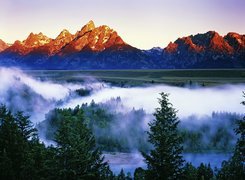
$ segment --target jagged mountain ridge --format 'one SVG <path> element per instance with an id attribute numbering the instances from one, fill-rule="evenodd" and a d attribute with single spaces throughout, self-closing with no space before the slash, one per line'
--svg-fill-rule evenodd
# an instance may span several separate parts
<path id="1" fill-rule="evenodd" d="M 122 69 L 179 68 L 241 68 L 245 67 L 245 35 L 240 35 L 236 33 L 229 33 L 223 37 L 213 30 L 203 34 L 192 35 L 178 39 L 172 43 L 171 41 L 165 49 L 157 48 L 153 48 L 149 50 L 141 50 L 131 46 L 125 42 L 113 29 L 105 25 L 96 27 L 93 21 L 90 21 L 73 35 L 65 29 L 54 39 L 47 37 L 41 33 L 37 34 L 32 33 L 23 41 L 17 41 L 11 46 L 5 46 L 8 44 L 0 42 L 0 65 L 15 66 L 21 66 L 25 68 L 38 69 Z"/>
<path id="2" fill-rule="evenodd" d="M 194 67 L 201 68 L 216 68 L 223 67 L 232 68 L 236 67 L 240 68 L 245 67 L 245 35 L 240 35 L 236 33 L 229 33 L 223 37 L 214 31 L 209 31 L 209 32 L 202 34 L 193 35 L 177 39 L 174 43 L 170 42 L 168 46 L 164 49 L 163 54 L 163 58 L 167 61 L 168 65 L 174 64 L 178 68 L 185 68 L 186 66 L 196 68 Z"/>
<path id="3" fill-rule="evenodd" d="M 6 49 L 3 53 L 9 53 L 9 54 L 13 53 L 19 55 L 23 55 L 25 56 L 32 53 L 36 53 L 45 54 L 51 56 L 56 54 L 61 55 L 65 55 L 74 53 L 89 49 L 93 51 L 97 51 L 100 52 L 104 50 L 113 46 L 122 45 L 126 45 L 119 35 L 118 37 L 117 32 L 104 25 L 96 28 L 93 21 L 89 21 L 83 28 L 74 35 L 72 35 L 69 31 L 64 29 L 58 36 L 54 39 L 49 38 L 41 33 L 37 34 L 32 33 L 28 36 L 26 40 L 22 41 L 17 41 L 10 47 Z"/>
<path id="4" fill-rule="evenodd" d="M 165 49 L 165 51 L 171 53 L 175 52 L 179 50 L 185 46 L 188 51 L 200 52 L 207 51 L 213 51 L 225 53 L 230 54 L 232 54 L 245 48 L 245 35 L 240 35 L 236 33 L 229 33 L 225 36 L 224 37 L 220 36 L 217 32 L 213 31 L 210 31 L 204 34 L 198 34 L 194 36 L 193 35 L 181 38 L 178 38 L 174 43 L 170 42 L 170 43 Z"/>
<path id="5" fill-rule="evenodd" d="M 9 47 L 7 43 L 6 43 L 2 40 L 0 38 L 0 52 L 1 52 L 8 48 Z"/>

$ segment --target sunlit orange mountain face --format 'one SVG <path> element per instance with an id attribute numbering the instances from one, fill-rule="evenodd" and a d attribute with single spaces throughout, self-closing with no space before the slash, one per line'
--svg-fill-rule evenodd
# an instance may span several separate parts
<path id="1" fill-rule="evenodd" d="M 9 47 L 4 41 L 0 39 L 0 52 L 1 52 L 8 48 Z"/>
<path id="2" fill-rule="evenodd" d="M 96 27 L 93 21 L 90 21 L 73 35 L 65 29 L 54 39 L 48 37 L 41 33 L 36 34 L 32 33 L 23 41 L 16 41 L 10 46 L 0 39 L 0 65 L 9 66 L 18 66 L 30 69 L 129 69 L 174 68 L 240 68 L 245 67 L 245 35 L 241 35 L 236 33 L 229 33 L 223 37 L 213 30 L 203 34 L 191 35 L 186 37 L 178 38 L 175 42 L 170 42 L 168 46 L 164 49 L 158 48 L 153 48 L 149 50 L 141 50 L 131 46 L 122 40 L 116 31 L 105 25 Z"/>

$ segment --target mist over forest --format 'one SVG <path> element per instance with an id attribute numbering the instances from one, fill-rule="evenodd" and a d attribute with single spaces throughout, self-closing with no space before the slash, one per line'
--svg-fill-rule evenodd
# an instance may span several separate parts
<path id="1" fill-rule="evenodd" d="M 103 152 L 135 153 L 135 156 L 141 152 L 150 152 L 153 148 L 152 144 L 148 141 L 149 124 L 154 118 L 153 114 L 158 106 L 159 93 L 164 92 L 169 94 L 169 99 L 173 106 L 177 111 L 177 115 L 180 121 L 178 129 L 183 140 L 183 147 L 184 153 L 229 153 L 233 152 L 237 140 L 237 136 L 234 131 L 237 121 L 244 116 L 244 108 L 241 103 L 242 99 L 242 93 L 245 88 L 245 84 L 231 84 L 219 85 L 211 87 L 202 87 L 197 85 L 191 86 L 179 87 L 162 84 L 156 85 L 143 85 L 136 87 L 124 87 L 114 86 L 109 83 L 102 82 L 92 77 L 88 77 L 80 82 L 63 82 L 43 78 L 33 77 L 18 69 L 8 68 L 0 68 L 0 104 L 4 104 L 10 110 L 14 113 L 21 111 L 28 116 L 38 130 L 39 138 L 47 146 L 52 145 L 56 146 L 55 140 L 55 136 L 62 123 L 62 118 L 68 112 L 75 116 L 80 113 L 84 114 L 86 126 L 91 130 L 95 138 L 96 146 Z"/>
<path id="2" fill-rule="evenodd" d="M 213 87 L 199 87 L 196 85 L 192 87 L 178 87 L 166 85 L 156 85 L 124 88 L 112 86 L 108 83 L 101 82 L 91 77 L 86 79 L 82 82 L 71 83 L 65 82 L 54 82 L 49 80 L 34 78 L 30 76 L 18 69 L 0 68 L 0 85 L 0 102 L 5 105 L 14 112 L 21 111 L 30 116 L 31 121 L 36 124 L 41 138 L 45 142 L 52 143 L 52 139 L 59 122 L 54 122 L 57 108 L 74 108 L 78 105 L 83 110 L 88 121 L 88 126 L 92 129 L 97 141 L 97 145 L 105 151 L 110 151 L 131 152 L 144 150 L 148 150 L 152 147 L 147 141 L 147 136 L 148 124 L 153 118 L 152 112 L 159 106 L 157 100 L 160 92 L 165 92 L 170 94 L 169 98 L 171 102 L 178 111 L 177 114 L 181 121 L 180 127 L 185 144 L 184 145 L 186 152 L 222 151 L 227 152 L 231 151 L 236 141 L 236 137 L 233 131 L 236 120 L 241 118 L 243 114 L 243 108 L 240 102 L 245 85 L 241 84 L 235 85 L 225 85 Z M 111 137 L 106 139 L 105 137 Z"/>

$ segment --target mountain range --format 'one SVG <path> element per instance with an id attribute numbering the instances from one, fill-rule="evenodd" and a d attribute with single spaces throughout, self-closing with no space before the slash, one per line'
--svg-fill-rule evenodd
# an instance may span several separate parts
<path id="1" fill-rule="evenodd" d="M 134 47 L 123 41 L 116 31 L 105 25 L 96 27 L 93 21 L 89 21 L 83 28 L 72 35 L 68 30 L 64 30 L 54 39 L 50 38 L 41 33 L 37 34 L 32 33 L 23 41 L 16 41 L 11 46 L 0 39 L 0 66 L 15 66 L 30 69 L 156 69 L 163 68 L 167 69 L 204 68 L 245 68 L 245 35 L 241 35 L 237 33 L 231 32 L 224 36 L 219 35 L 216 31 L 212 31 L 202 34 L 192 35 L 185 37 L 179 38 L 175 41 L 169 43 L 165 49 L 155 47 L 149 50 L 142 50 Z"/>

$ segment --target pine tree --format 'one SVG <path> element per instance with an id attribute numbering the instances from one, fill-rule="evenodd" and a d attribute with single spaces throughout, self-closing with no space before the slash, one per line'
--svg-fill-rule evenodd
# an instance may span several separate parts
<path id="1" fill-rule="evenodd" d="M 245 179 L 245 117 L 244 115 L 243 119 L 237 121 L 237 127 L 235 130 L 236 133 L 239 137 L 237 141 L 233 156 L 232 155 L 231 159 L 222 163 L 222 167 L 220 171 L 219 171 L 217 175 L 217 179 L 226 180 L 232 179 L 241 180 Z M 245 101 L 243 101 L 242 104 L 245 105 Z M 243 96 L 245 99 L 245 92 Z"/>
<path id="2" fill-rule="evenodd" d="M 21 180 L 30 179 L 40 179 L 45 176 L 43 176 L 43 167 L 45 163 L 46 159 L 45 154 L 46 149 L 44 145 L 40 143 L 37 135 L 36 130 L 33 126 L 28 116 L 24 116 L 22 112 L 18 112 L 18 113 L 14 115 L 2 104 L 0 107 L 0 179 L 16 179 Z"/>
<path id="3" fill-rule="evenodd" d="M 126 176 L 123 169 L 121 169 L 121 170 L 117 177 L 117 180 L 125 180 L 126 178 Z"/>
<path id="4" fill-rule="evenodd" d="M 103 158 L 100 151 L 95 148 L 95 140 L 91 132 L 87 127 L 84 121 L 83 112 L 78 106 L 75 110 L 68 109 L 60 110 L 62 122 L 57 132 L 56 138 L 57 148 L 57 158 L 59 175 L 59 179 L 65 179 L 69 180 L 76 179 L 102 179 L 106 179 L 106 175 L 110 175 L 110 171 L 107 164 L 103 162 Z"/>
<path id="5" fill-rule="evenodd" d="M 15 117 L 15 120 L 19 130 L 24 140 L 27 141 L 37 137 L 37 129 L 34 128 L 32 123 L 30 119 L 29 120 L 29 116 L 26 116 L 23 114 L 24 113 L 20 111 L 16 113 L 14 117 Z"/>
<path id="6" fill-rule="evenodd" d="M 243 180 L 245 177 L 245 134 L 245 118 L 244 116 L 243 120 L 238 121 L 238 127 L 236 130 L 237 135 L 241 134 L 237 141 L 233 156 L 232 155 L 231 159 L 222 163 L 222 167 L 220 171 L 219 171 L 217 175 L 217 179 L 225 180 L 234 179 L 239 180 Z"/>
<path id="7" fill-rule="evenodd" d="M 197 178 L 197 169 L 190 163 L 186 163 L 186 164 L 183 169 L 184 173 L 183 171 L 183 180 L 196 180 Z"/>
<path id="8" fill-rule="evenodd" d="M 13 168 L 8 170 L 8 171 L 13 173 L 12 175 L 13 179 L 14 179 L 20 175 L 22 160 L 23 162 L 23 146 L 22 148 L 23 143 L 18 127 L 15 121 L 15 119 L 11 112 L 3 105 L 1 105 L 0 108 L 0 158 L 4 160 L 0 163 L 3 163 L 9 161 L 9 168 Z M 0 169 L 0 176 L 1 180 L 3 175 L 4 177 L 4 173 L 6 173 L 4 169 Z M 1 164 L 1 168 L 7 168 L 2 164 Z"/>
<path id="9" fill-rule="evenodd" d="M 145 170 L 143 168 L 139 167 L 135 169 L 134 175 L 134 179 L 137 180 L 145 180 Z"/>
<path id="10" fill-rule="evenodd" d="M 180 179 L 182 172 L 182 168 L 184 160 L 182 159 L 182 155 L 183 148 L 181 144 L 181 139 L 177 128 L 179 121 L 176 115 L 176 110 L 172 106 L 168 98 L 168 94 L 161 93 L 161 99 L 159 99 L 160 108 L 157 108 L 154 114 L 155 118 L 150 124 L 149 122 L 150 130 L 148 133 L 149 138 L 149 142 L 154 146 L 154 149 L 150 151 L 150 155 L 143 153 L 143 155 L 147 164 L 148 168 L 146 172 L 146 179 L 162 179 L 160 180 L 169 179 Z"/>
<path id="11" fill-rule="evenodd" d="M 207 166 L 202 163 L 201 163 L 199 167 L 197 169 L 197 179 L 205 180 L 209 180 L 213 178 L 213 171 L 209 163 L 208 166 Z"/>

